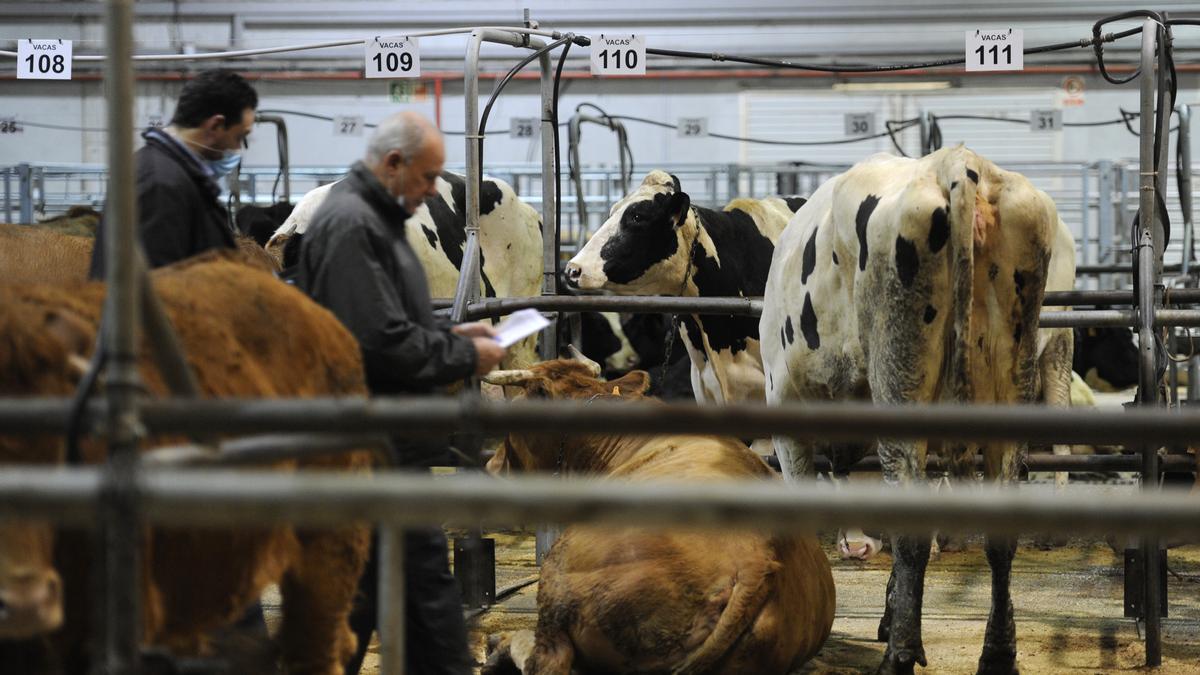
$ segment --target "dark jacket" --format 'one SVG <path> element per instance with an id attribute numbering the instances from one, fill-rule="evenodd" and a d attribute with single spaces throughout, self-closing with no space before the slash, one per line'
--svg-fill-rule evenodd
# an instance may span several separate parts
<path id="1" fill-rule="evenodd" d="M 214 248 L 235 248 L 235 242 L 227 211 L 220 202 L 220 188 L 197 161 L 160 130 L 152 129 L 141 134 L 147 143 L 135 153 L 136 196 L 138 209 L 138 232 L 149 266 L 153 268 L 169 264 Z M 104 244 L 106 227 L 103 219 L 98 228 L 89 274 L 94 279 L 105 275 Z"/>
<path id="2" fill-rule="evenodd" d="M 410 216 L 360 161 L 353 166 L 347 178 L 332 188 L 304 234 L 295 275 L 296 285 L 340 319 L 360 343 L 369 387 L 375 395 L 428 394 L 437 386 L 453 383 L 471 375 L 476 367 L 476 355 L 471 339 L 449 333 L 450 322 L 434 318 L 424 269 L 405 238 L 404 222 Z"/>

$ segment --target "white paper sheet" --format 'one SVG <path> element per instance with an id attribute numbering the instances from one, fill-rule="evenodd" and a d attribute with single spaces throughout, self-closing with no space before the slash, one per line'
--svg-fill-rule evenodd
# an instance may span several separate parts
<path id="1" fill-rule="evenodd" d="M 538 331 L 548 326 L 550 322 L 534 309 L 525 309 L 517 311 L 510 315 L 495 326 L 496 334 L 496 341 L 502 346 L 507 348 L 521 339 Z"/>

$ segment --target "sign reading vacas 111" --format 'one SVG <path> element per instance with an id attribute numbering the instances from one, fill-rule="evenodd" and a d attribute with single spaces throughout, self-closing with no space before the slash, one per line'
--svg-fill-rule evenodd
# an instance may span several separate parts
<path id="1" fill-rule="evenodd" d="M 1019 29 L 1006 28 L 1004 29 L 978 29 L 965 31 L 965 67 L 966 71 L 1023 71 L 1023 30 Z"/>

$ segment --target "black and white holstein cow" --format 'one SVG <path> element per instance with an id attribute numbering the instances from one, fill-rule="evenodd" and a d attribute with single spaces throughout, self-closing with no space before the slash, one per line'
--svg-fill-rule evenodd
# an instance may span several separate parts
<path id="1" fill-rule="evenodd" d="M 1038 394 L 1038 321 L 1058 219 L 1053 201 L 1020 175 L 999 168 L 960 145 L 915 160 L 877 154 L 826 182 L 797 213 L 780 239 L 769 274 L 760 329 L 769 403 L 791 400 L 867 399 L 885 405 L 941 401 L 980 403 L 1033 402 Z M 879 637 L 888 643 L 879 673 L 912 673 L 915 664 L 927 665 L 920 632 L 923 583 L 930 550 L 930 535 L 893 536 L 893 565 Z M 992 570 L 992 602 L 979 669 L 981 673 L 1016 673 L 1016 643 L 1009 580 L 1016 538 L 988 537 L 985 550 Z M 885 480 L 893 485 L 923 482 L 927 442 L 880 439 L 877 445 Z M 1003 481 L 1015 479 L 1023 446 L 1013 442 L 983 444 L 987 477 Z M 776 449 L 787 478 L 809 477 L 817 444 L 776 437 Z M 951 449 L 955 465 L 974 455 L 975 446 Z"/>
<path id="2" fill-rule="evenodd" d="M 675 176 L 654 169 L 644 179 L 639 187 L 613 206 L 608 219 L 564 269 L 567 283 L 583 290 L 606 290 L 625 295 L 669 295 L 694 297 L 761 296 L 775 243 L 801 200 L 765 199 L 734 199 L 721 212 L 693 205 Z M 692 387 L 697 401 L 722 403 L 762 399 L 764 383 L 757 320 L 748 316 L 687 315 L 681 319 L 680 333 L 692 362 Z"/>
<path id="3" fill-rule="evenodd" d="M 485 297 L 524 297 L 541 295 L 542 282 L 542 244 L 541 221 L 538 212 L 521 200 L 505 181 L 484 177 L 480 197 L 481 294 Z M 406 238 L 424 267 L 431 295 L 436 298 L 454 297 L 466 239 L 465 222 L 465 180 L 463 176 L 444 171 L 436 183 L 440 197 L 427 199 L 405 223 Z M 333 184 L 311 190 L 301 199 L 265 247 L 287 269 L 294 265 L 300 239 Z M 513 345 L 503 363 L 504 368 L 526 368 L 537 361 L 535 336 Z"/>

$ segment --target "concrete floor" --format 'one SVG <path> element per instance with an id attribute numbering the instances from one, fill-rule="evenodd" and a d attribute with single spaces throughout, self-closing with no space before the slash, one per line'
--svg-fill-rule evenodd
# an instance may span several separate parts
<path id="1" fill-rule="evenodd" d="M 1121 560 L 1102 542 L 1073 541 L 1064 547 L 1046 552 L 1023 543 L 1014 562 L 1013 595 L 1017 621 L 1019 666 L 1025 673 L 1099 673 L 1143 671 L 1144 651 L 1137 624 L 1123 615 Z M 963 553 L 944 553 L 930 564 L 927 574 L 923 632 L 929 667 L 923 673 L 974 673 L 987 616 L 990 581 L 980 542 L 974 540 Z M 884 646 L 874 641 L 891 560 L 886 553 L 866 563 L 836 560 L 830 536 L 828 545 L 838 596 L 838 607 L 831 637 L 814 662 L 802 669 L 801 673 L 870 673 L 878 665 Z M 1169 618 L 1164 621 L 1164 665 L 1156 673 L 1200 673 L 1200 545 L 1170 550 L 1168 567 L 1179 576 L 1169 578 Z M 534 627 L 536 620 L 536 589 L 534 585 L 480 616 L 472 625 L 472 646 L 481 661 L 486 634 Z M 502 576 L 515 578 L 529 573 L 527 561 L 503 556 Z M 532 561 L 531 545 L 522 544 L 521 550 L 530 550 L 528 562 Z"/>

